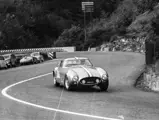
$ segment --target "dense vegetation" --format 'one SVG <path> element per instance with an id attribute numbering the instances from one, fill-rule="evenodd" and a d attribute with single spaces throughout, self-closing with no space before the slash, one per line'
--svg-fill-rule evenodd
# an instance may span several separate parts
<path id="1" fill-rule="evenodd" d="M 96 46 L 100 45 L 105 42 L 115 40 L 117 36 L 140 37 L 145 37 L 149 40 L 157 40 L 159 33 L 159 11 L 158 0 L 91 0 L 95 2 L 94 11 L 91 16 L 88 12 L 86 15 L 86 24 L 87 38 L 85 41 L 84 36 L 83 13 L 81 9 L 81 2 L 86 0 L 16 0 L 13 4 L 12 0 L 4 0 L 5 4 L 0 6 L 0 49 L 10 49 L 40 47 L 65 46 L 76 46 L 78 50 L 82 50 L 86 49 L 90 46 Z"/>

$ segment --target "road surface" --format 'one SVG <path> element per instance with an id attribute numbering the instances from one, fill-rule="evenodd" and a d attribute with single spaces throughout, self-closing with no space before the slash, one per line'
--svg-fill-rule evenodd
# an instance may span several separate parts
<path id="1" fill-rule="evenodd" d="M 74 56 L 84 56 L 90 58 L 93 64 L 96 66 L 102 67 L 108 71 L 110 78 L 110 84 L 108 92 L 99 92 L 98 88 L 87 89 L 68 92 L 62 88 L 57 88 L 53 86 L 52 74 L 50 73 L 57 64 L 59 62 L 56 60 L 49 61 L 43 64 L 39 64 L 26 66 L 5 70 L 0 70 L 0 89 L 2 93 L 0 96 L 0 120 L 105 120 L 147 120 L 159 120 L 159 95 L 156 93 L 152 93 L 144 92 L 133 87 L 134 83 L 136 79 L 140 74 L 144 64 L 144 56 L 140 54 L 136 53 L 109 52 L 108 52 L 78 52 L 74 53 L 57 53 L 57 58 L 62 58 Z"/>

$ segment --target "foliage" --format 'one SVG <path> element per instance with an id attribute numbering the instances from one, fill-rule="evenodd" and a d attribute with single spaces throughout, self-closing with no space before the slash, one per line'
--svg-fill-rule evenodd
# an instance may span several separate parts
<path id="1" fill-rule="evenodd" d="M 157 33 L 157 28 L 158 20 L 157 20 L 159 16 L 159 9 L 157 8 L 158 9 L 153 9 L 153 11 L 148 11 L 142 14 L 141 14 L 138 16 L 136 18 L 130 25 L 130 26 L 127 27 L 127 31 L 128 33 L 132 33 L 136 35 L 135 36 L 141 37 L 145 37 L 148 41 L 154 41 L 156 37 Z"/>
<path id="2" fill-rule="evenodd" d="M 153 10 L 153 8 L 158 2 L 158 0 L 133 0 L 134 4 L 137 6 L 138 10 L 138 12 L 142 14 L 143 13 L 150 10 Z"/>
<path id="3" fill-rule="evenodd" d="M 132 22 L 136 15 L 137 8 L 136 7 L 132 1 L 133 0 L 124 0 L 126 1 L 121 1 L 120 3 L 114 12 L 110 15 L 111 16 L 106 15 L 102 10 L 101 19 L 97 20 L 94 24 L 88 27 L 88 33 L 90 38 L 93 39 L 100 40 L 100 43 L 105 42 L 109 42 L 115 34 L 116 35 L 121 35 L 125 34 L 126 30 L 126 27 Z M 102 30 L 102 34 L 101 32 Z"/>
<path id="4" fill-rule="evenodd" d="M 148 39 L 157 39 L 158 34 L 158 23 L 159 9 L 157 5 L 158 0 L 94 0 L 94 11 L 91 18 L 89 13 L 86 14 L 86 23 L 87 40 L 84 39 L 83 12 L 81 9 L 81 2 L 86 0 L 15 0 L 14 3 L 9 0 L 3 0 L 4 4 L 0 6 L 0 49 L 15 49 L 19 48 L 40 47 L 63 46 L 76 46 L 78 50 L 84 50 L 91 46 L 91 47 L 95 47 L 105 42 L 114 41 L 116 37 L 113 36 L 123 36 L 128 35 L 138 37 L 145 37 Z"/>
<path id="5" fill-rule="evenodd" d="M 69 29 L 65 29 L 54 44 L 56 46 L 64 47 L 65 46 L 76 46 L 77 51 L 78 50 L 82 50 L 84 41 L 84 36 L 83 29 L 79 26 L 71 25 L 73 26 Z"/>

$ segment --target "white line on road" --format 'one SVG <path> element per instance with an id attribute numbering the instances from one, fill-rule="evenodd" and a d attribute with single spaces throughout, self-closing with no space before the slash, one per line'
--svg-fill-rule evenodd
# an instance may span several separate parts
<path id="1" fill-rule="evenodd" d="M 56 109 L 59 109 L 61 102 L 64 89 L 64 87 L 61 92 L 59 100 L 58 105 Z M 57 112 L 56 110 L 53 118 L 53 120 L 55 120 Z"/>
<path id="2" fill-rule="evenodd" d="M 85 117 L 100 119 L 107 120 L 121 120 L 123 119 L 119 119 L 106 117 L 91 115 L 82 113 L 73 112 L 64 110 L 58 109 L 47 107 L 40 105 L 32 103 L 18 99 L 14 97 L 13 97 L 7 93 L 8 90 L 13 87 L 19 84 L 21 84 L 25 82 L 26 82 L 42 77 L 52 74 L 52 73 L 53 72 L 41 75 L 34 77 L 24 80 L 21 81 L 8 86 L 4 88 L 1 92 L 1 94 L 9 99 L 13 100 L 20 103 L 35 107 L 47 110 L 58 112 L 69 114 L 80 116 Z"/>

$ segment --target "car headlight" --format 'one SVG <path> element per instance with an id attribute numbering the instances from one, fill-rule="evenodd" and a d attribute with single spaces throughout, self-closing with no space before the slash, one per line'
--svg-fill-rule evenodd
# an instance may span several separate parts
<path id="1" fill-rule="evenodd" d="M 71 79 L 74 81 L 78 81 L 79 77 L 78 79 L 78 76 L 75 76 Z"/>
<path id="2" fill-rule="evenodd" d="M 107 74 L 103 74 L 102 77 L 103 80 L 107 80 L 108 76 Z"/>

